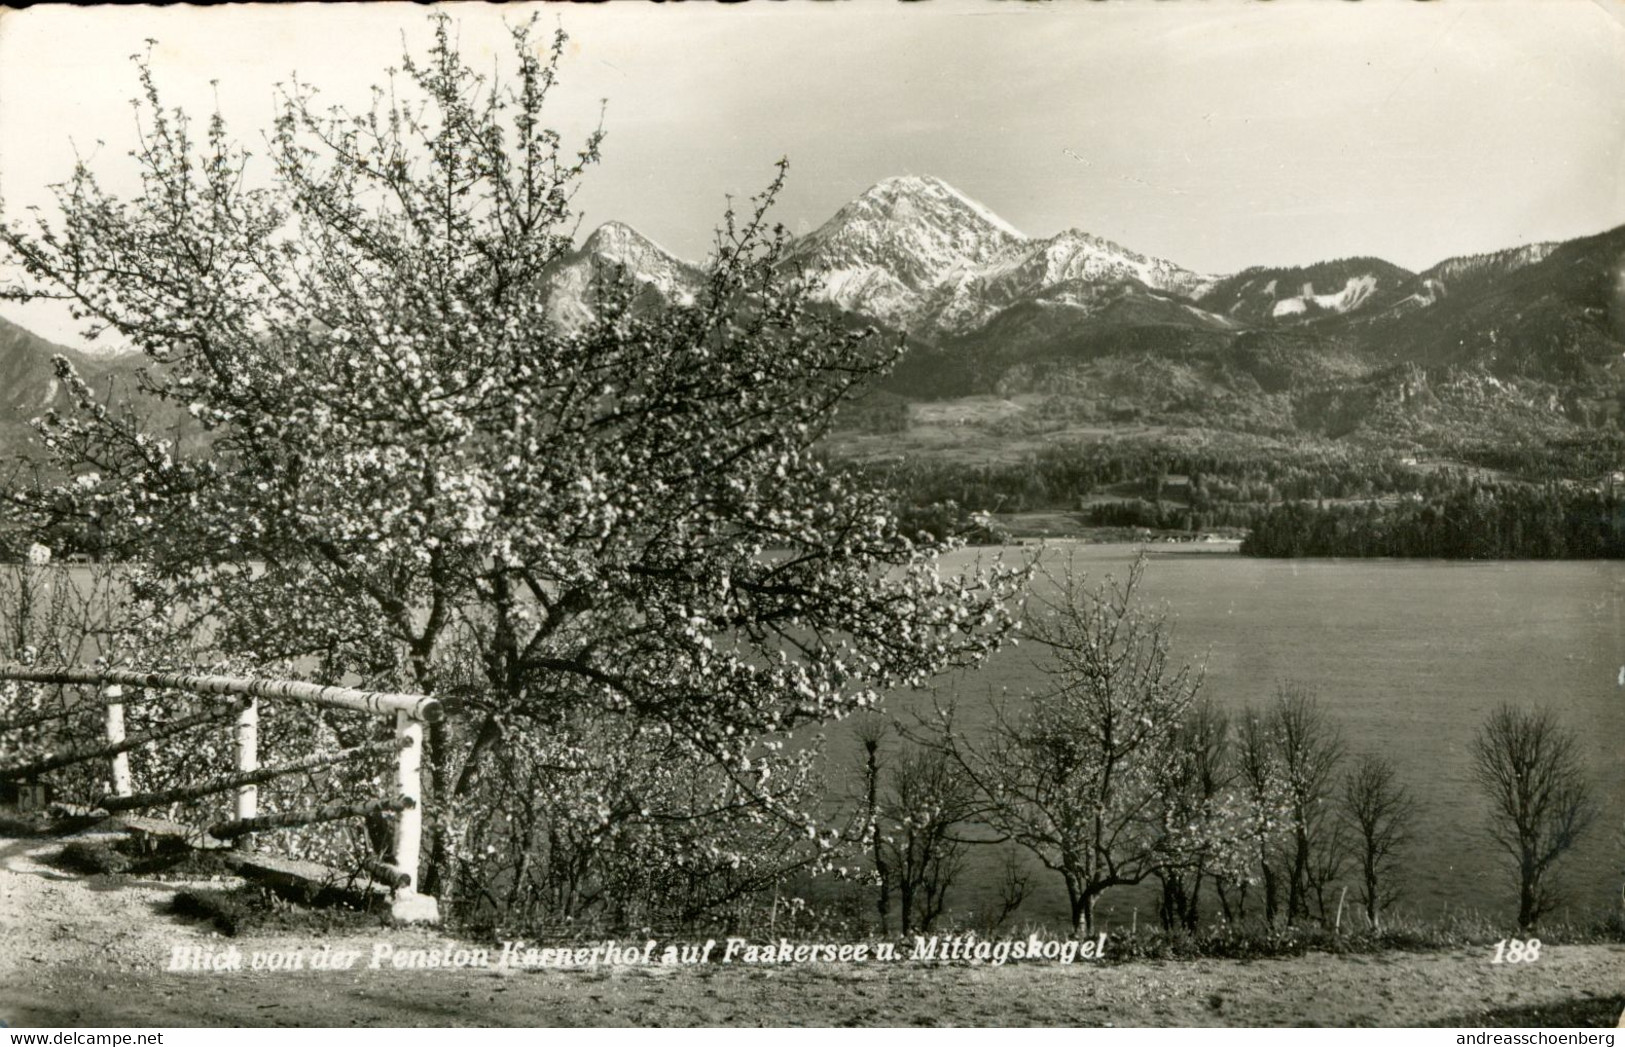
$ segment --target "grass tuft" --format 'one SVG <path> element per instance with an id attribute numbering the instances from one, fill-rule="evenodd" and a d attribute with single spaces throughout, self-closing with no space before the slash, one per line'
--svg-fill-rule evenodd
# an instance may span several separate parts
<path id="1" fill-rule="evenodd" d="M 252 884 L 243 884 L 230 888 L 194 888 L 178 891 L 171 904 L 175 915 L 210 921 L 221 934 L 232 937 L 257 932 L 342 933 L 392 926 L 393 922 L 387 911 L 367 911 L 340 905 L 311 908 L 285 899 L 272 889 Z"/>
<path id="2" fill-rule="evenodd" d="M 118 874 L 127 871 L 131 864 L 129 858 L 109 842 L 100 840 L 76 840 L 67 844 L 51 861 L 57 867 L 71 872 L 83 874 Z"/>

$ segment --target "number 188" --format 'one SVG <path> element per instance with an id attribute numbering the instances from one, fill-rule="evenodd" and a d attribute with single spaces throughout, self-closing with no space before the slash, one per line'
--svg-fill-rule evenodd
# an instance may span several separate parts
<path id="1" fill-rule="evenodd" d="M 1517 939 L 1504 939 L 1496 943 L 1495 953 L 1491 963 L 1531 963 L 1540 959 L 1541 941 L 1533 938 L 1526 941 Z"/>

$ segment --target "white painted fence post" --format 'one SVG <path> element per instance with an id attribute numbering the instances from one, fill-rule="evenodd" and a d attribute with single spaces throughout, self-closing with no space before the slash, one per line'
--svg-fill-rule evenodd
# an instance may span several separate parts
<path id="1" fill-rule="evenodd" d="M 235 732 L 235 769 L 239 772 L 259 770 L 257 748 L 258 703 L 255 699 L 249 701 L 238 714 Z M 249 784 L 237 787 L 235 798 L 235 816 L 239 819 L 256 817 L 258 813 L 256 785 Z"/>
<path id="2" fill-rule="evenodd" d="M 123 696 L 123 688 L 115 683 L 105 688 L 102 693 L 106 706 L 106 738 L 109 743 L 122 743 L 125 739 L 124 705 L 120 700 Z M 120 752 L 111 757 L 112 791 L 115 796 L 129 796 L 133 792 L 128 752 Z"/>
<path id="3" fill-rule="evenodd" d="M 396 814 L 394 865 L 411 877 L 410 884 L 396 891 L 391 911 L 396 919 L 413 922 L 438 922 L 438 907 L 435 898 L 417 892 L 420 874 L 422 823 L 422 785 L 421 778 L 424 737 L 423 723 L 403 710 L 396 713 L 396 737 L 408 744 L 398 752 L 397 785 L 399 794 L 413 801 L 414 805 Z"/>

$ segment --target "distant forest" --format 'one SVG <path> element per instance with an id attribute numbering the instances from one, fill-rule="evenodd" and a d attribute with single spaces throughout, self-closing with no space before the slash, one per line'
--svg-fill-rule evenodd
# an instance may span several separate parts
<path id="1" fill-rule="evenodd" d="M 1526 485 L 1473 483 L 1440 496 L 1388 504 L 1318 505 L 1297 501 L 1274 507 L 1255 521 L 1240 550 L 1245 554 L 1272 557 L 1417 557 L 1463 559 L 1589 559 L 1625 557 L 1625 500 L 1617 490 L 1597 491 L 1556 483 L 1537 488 Z"/>
<path id="2" fill-rule="evenodd" d="M 975 541 L 997 541 L 1000 534 L 987 528 L 987 514 L 1072 512 L 1085 527 L 1141 529 L 1173 535 L 1245 529 L 1244 554 L 1276 557 L 1310 556 L 1547 559 L 1619 558 L 1625 555 L 1625 485 L 1614 471 L 1625 458 L 1617 437 L 1600 436 L 1566 443 L 1458 446 L 1448 462 L 1307 441 L 1294 447 L 1229 445 L 1194 448 L 1169 444 L 1109 440 L 1085 445 L 1056 445 L 1017 462 L 972 464 L 935 459 L 867 464 L 863 469 L 883 473 L 897 492 L 906 523 L 935 534 L 956 530 Z"/>

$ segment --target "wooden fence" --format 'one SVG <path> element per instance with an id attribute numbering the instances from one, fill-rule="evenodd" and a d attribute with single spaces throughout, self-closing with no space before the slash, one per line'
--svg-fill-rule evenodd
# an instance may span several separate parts
<path id="1" fill-rule="evenodd" d="M 171 804 L 226 792 L 235 793 L 234 817 L 207 827 L 207 835 L 218 841 L 243 839 L 255 832 L 390 812 L 396 817 L 392 861 L 372 868 L 373 875 L 393 888 L 393 911 L 398 919 L 416 922 L 438 921 L 436 899 L 416 892 L 421 853 L 422 821 L 422 757 L 424 725 L 442 719 L 440 702 L 426 696 L 317 685 L 309 682 L 133 670 L 27 666 L 0 663 L 0 680 L 98 687 L 105 704 L 105 738 L 0 764 L 0 780 L 26 780 L 55 769 L 97 759 L 109 759 L 112 791 L 94 806 L 108 814 Z M 258 756 L 258 717 L 260 700 L 289 700 L 395 718 L 395 739 L 261 768 Z M 258 785 L 287 774 L 318 769 L 363 756 L 393 751 L 397 762 L 396 795 L 378 799 L 261 816 L 258 810 Z M 149 742 L 224 721 L 232 721 L 235 772 L 210 781 L 136 794 L 127 753 Z M 182 691 L 231 698 L 230 702 L 134 736 L 125 734 L 126 688 Z M 0 733 L 46 722 L 57 717 L 46 715 L 0 722 Z"/>

